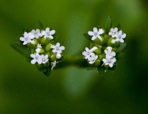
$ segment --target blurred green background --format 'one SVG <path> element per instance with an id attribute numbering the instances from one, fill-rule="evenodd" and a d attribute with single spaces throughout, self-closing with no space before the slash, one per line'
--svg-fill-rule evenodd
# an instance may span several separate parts
<path id="1" fill-rule="evenodd" d="M 148 37 L 148 1 L 144 0 L 21 0 L 0 0 L 0 55 L 0 114 L 148 114 Z M 112 16 L 114 24 L 120 23 L 122 25 L 122 29 L 127 35 L 127 41 L 128 47 L 125 55 L 118 63 L 116 70 L 113 72 L 108 72 L 103 75 L 102 74 L 98 74 L 96 70 L 92 71 L 88 71 L 85 69 L 81 69 L 73 67 L 70 67 L 63 69 L 53 71 L 51 77 L 46 77 L 41 73 L 22 56 L 10 47 L 11 42 L 19 39 L 23 32 L 23 28 L 34 29 L 39 20 L 40 20 L 46 28 L 48 26 L 56 30 L 58 38 L 57 40 L 61 42 L 66 48 L 65 54 L 73 55 L 82 51 L 88 42 L 84 37 L 83 34 L 94 27 L 98 25 L 102 26 L 108 16 Z"/>

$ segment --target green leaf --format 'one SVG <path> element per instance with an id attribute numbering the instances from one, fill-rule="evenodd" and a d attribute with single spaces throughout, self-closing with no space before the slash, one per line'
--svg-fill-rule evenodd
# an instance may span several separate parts
<path id="1" fill-rule="evenodd" d="M 16 41 L 11 43 L 11 47 L 21 54 L 27 58 L 31 57 L 30 56 L 30 52 L 27 48 L 27 47 L 23 45 L 20 41 Z"/>
<path id="2" fill-rule="evenodd" d="M 112 26 L 112 18 L 109 16 L 106 20 L 106 21 L 103 27 L 105 30 L 107 34 Z"/>
<path id="3" fill-rule="evenodd" d="M 44 27 L 42 23 L 40 22 L 42 21 L 38 21 L 37 25 L 35 26 L 39 29 L 42 30 Z"/>

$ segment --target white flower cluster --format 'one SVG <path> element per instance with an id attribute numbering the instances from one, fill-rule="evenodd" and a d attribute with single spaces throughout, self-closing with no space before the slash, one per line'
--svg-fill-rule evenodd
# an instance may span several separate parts
<path id="1" fill-rule="evenodd" d="M 122 39 L 126 38 L 126 34 L 121 31 L 123 30 L 118 31 L 118 28 L 116 26 L 115 28 L 111 28 L 109 33 L 110 37 L 111 35 L 113 39 L 112 42 L 113 43 L 118 42 L 123 43 L 125 41 Z"/>
<path id="2" fill-rule="evenodd" d="M 115 59 L 116 54 L 113 50 L 112 52 L 112 47 L 108 46 L 110 47 L 106 47 L 108 48 L 104 51 L 105 53 L 106 54 L 104 59 L 102 60 L 105 65 L 107 65 L 112 68 L 115 62 L 116 62 L 116 57 Z"/>
<path id="3" fill-rule="evenodd" d="M 94 47 L 90 49 L 87 47 L 86 47 L 84 52 L 81 54 L 86 58 L 84 59 L 88 60 L 89 64 L 93 64 L 96 60 L 98 58 L 98 54 L 97 56 L 94 52 L 97 48 L 98 47 Z"/>
<path id="4" fill-rule="evenodd" d="M 64 46 L 60 46 L 60 43 L 59 42 L 54 45 L 53 45 L 51 41 L 54 39 L 53 35 L 55 34 L 55 30 L 50 30 L 50 28 L 46 28 L 46 29 L 41 31 L 41 30 L 38 29 L 34 30 L 34 29 L 30 32 L 24 32 L 24 36 L 22 37 L 20 37 L 20 41 L 22 41 L 23 45 L 25 45 L 29 48 L 31 52 L 30 57 L 32 58 L 31 63 L 32 64 L 36 64 L 40 65 L 43 64 L 43 65 L 45 64 L 51 68 L 51 70 L 55 67 L 57 62 L 62 58 L 62 51 L 66 49 L 65 48 Z"/>
<path id="5" fill-rule="evenodd" d="M 33 43 L 34 45 L 35 41 L 34 43 L 34 39 L 37 39 L 41 37 L 52 39 L 53 39 L 53 35 L 55 34 L 55 30 L 50 30 L 50 28 L 46 28 L 45 30 L 41 31 L 38 29 L 34 30 L 34 29 L 30 32 L 29 33 L 25 32 L 24 31 L 24 36 L 22 37 L 20 37 L 20 39 L 23 43 L 23 45 L 27 45 L 29 43 Z"/>
<path id="6" fill-rule="evenodd" d="M 117 60 L 116 56 L 117 54 L 116 50 L 123 42 L 124 44 L 124 38 L 126 38 L 126 34 L 121 31 L 123 30 L 119 30 L 119 32 L 117 27 L 113 28 L 112 27 L 108 33 L 106 33 L 106 32 L 103 28 L 99 28 L 95 27 L 94 26 L 93 31 L 88 31 L 88 34 L 91 39 L 90 50 L 87 46 L 85 49 L 86 50 L 82 52 L 83 57 L 84 55 L 84 59 L 86 59 L 91 66 L 100 67 L 104 66 L 106 68 L 112 68 L 115 64 Z M 116 41 L 119 45 L 115 45 Z M 97 41 L 98 39 L 100 40 L 99 42 Z M 98 62 L 99 60 L 99 64 Z"/>

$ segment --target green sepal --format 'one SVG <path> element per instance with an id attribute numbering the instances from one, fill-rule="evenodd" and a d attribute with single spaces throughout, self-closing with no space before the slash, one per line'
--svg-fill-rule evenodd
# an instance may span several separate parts
<path id="1" fill-rule="evenodd" d="M 121 52 L 125 50 L 127 46 L 126 43 L 121 43 L 123 44 L 120 44 L 119 49 L 118 47 L 116 52 Z"/>
<path id="2" fill-rule="evenodd" d="M 108 35 L 108 33 L 109 31 L 112 26 L 112 19 L 109 15 L 108 18 L 107 18 L 105 23 L 103 27 L 105 30 Z"/>
<path id="3" fill-rule="evenodd" d="M 24 56 L 28 59 L 30 56 L 30 50 L 26 47 L 28 46 L 24 46 L 20 41 L 16 41 L 11 43 L 11 47 Z"/>

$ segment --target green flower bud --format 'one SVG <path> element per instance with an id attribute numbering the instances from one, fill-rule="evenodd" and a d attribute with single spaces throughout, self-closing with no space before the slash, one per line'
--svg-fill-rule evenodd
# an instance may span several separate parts
<path id="1" fill-rule="evenodd" d="M 50 43 L 50 39 L 48 38 L 42 38 L 41 41 L 42 46 L 43 45 L 48 45 L 46 44 Z"/>
<path id="2" fill-rule="evenodd" d="M 99 55 L 99 59 L 102 60 L 104 57 L 105 59 L 105 54 L 104 53 Z"/>
<path id="3" fill-rule="evenodd" d="M 45 48 L 45 51 L 50 51 L 51 49 L 51 45 L 49 44 L 47 44 Z"/>
<path id="4" fill-rule="evenodd" d="M 94 52 L 97 54 L 101 54 L 102 52 L 101 48 L 97 48 Z"/>
<path id="5" fill-rule="evenodd" d="M 42 48 L 41 48 L 39 53 L 42 54 L 46 51 Z"/>
<path id="6" fill-rule="evenodd" d="M 55 61 L 56 59 L 56 53 L 53 53 L 50 57 L 51 61 Z"/>
<path id="7" fill-rule="evenodd" d="M 96 44 L 102 45 L 102 40 L 104 39 L 100 40 L 99 38 L 96 38 L 94 41 L 95 45 Z"/>
<path id="8" fill-rule="evenodd" d="M 48 56 L 49 58 L 51 55 L 51 53 L 50 52 L 46 52 L 46 53 Z"/>
<path id="9" fill-rule="evenodd" d="M 95 66 L 99 66 L 101 64 L 101 60 L 99 59 L 98 58 L 95 62 Z"/>

